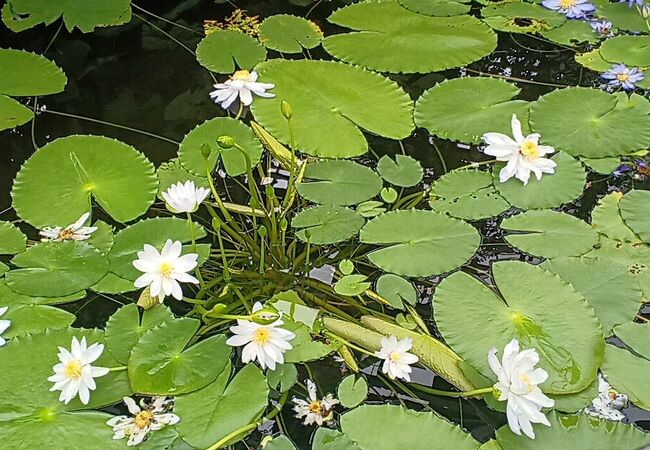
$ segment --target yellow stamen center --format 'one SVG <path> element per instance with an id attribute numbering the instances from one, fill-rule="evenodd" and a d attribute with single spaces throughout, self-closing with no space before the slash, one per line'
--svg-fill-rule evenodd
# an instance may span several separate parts
<path id="1" fill-rule="evenodd" d="M 153 421 L 154 415 L 153 413 L 147 410 L 143 411 L 142 411 L 135 416 L 134 422 L 135 424 L 138 428 L 142 429 L 146 427 Z"/>
<path id="2" fill-rule="evenodd" d="M 617 80 L 621 81 L 622 82 L 626 81 L 629 79 L 629 75 L 624 73 L 621 73 L 616 75 Z"/>
<path id="3" fill-rule="evenodd" d="M 522 144 L 520 148 L 521 154 L 530 159 L 535 159 L 539 157 L 539 151 L 538 144 L 531 140 L 525 140 Z"/>
<path id="4" fill-rule="evenodd" d="M 250 73 L 248 70 L 239 70 L 234 73 L 231 77 L 232 80 L 248 80 Z"/>
<path id="5" fill-rule="evenodd" d="M 401 360 L 401 354 L 397 352 L 391 352 L 389 356 L 390 361 L 396 362 L 400 362 Z"/>
<path id="6" fill-rule="evenodd" d="M 578 2 L 575 0 L 560 0 L 560 4 L 561 8 L 566 9 L 570 8 L 576 4 Z"/>
<path id="7" fill-rule="evenodd" d="M 171 264 L 167 262 L 161 264 L 159 268 L 161 276 L 168 277 L 173 273 L 173 268 Z"/>
<path id="8" fill-rule="evenodd" d="M 270 339 L 271 338 L 270 333 L 270 331 L 266 328 L 259 328 L 254 332 L 253 341 L 258 344 L 263 345 L 267 343 Z"/>
<path id="9" fill-rule="evenodd" d="M 535 387 L 535 386 L 531 381 L 527 374 L 519 374 L 519 379 L 527 386 L 527 390 L 529 393 L 533 391 Z"/>
<path id="10" fill-rule="evenodd" d="M 64 373 L 67 378 L 75 379 L 79 379 L 81 377 L 82 369 L 82 364 L 77 360 L 72 360 L 65 365 L 64 369 Z"/>
<path id="11" fill-rule="evenodd" d="M 323 408 L 321 402 L 317 400 L 310 402 L 309 407 L 309 411 L 312 413 L 321 415 L 323 412 Z"/>
<path id="12" fill-rule="evenodd" d="M 72 239 L 72 238 L 74 235 L 74 231 L 65 229 L 59 232 L 59 239 L 62 240 Z"/>

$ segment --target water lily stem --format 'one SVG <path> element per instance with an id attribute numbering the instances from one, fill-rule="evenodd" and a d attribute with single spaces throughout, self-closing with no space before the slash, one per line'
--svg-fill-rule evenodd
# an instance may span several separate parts
<path id="1" fill-rule="evenodd" d="M 187 219 L 191 240 L 191 245 L 192 253 L 196 253 L 196 239 L 193 221 L 191 215 L 191 213 L 187 212 Z M 205 283 L 203 279 L 198 266 L 194 270 L 196 277 L 199 281 L 200 288 L 205 288 Z"/>
<path id="2" fill-rule="evenodd" d="M 485 161 L 475 162 L 453 169 L 453 171 L 457 171 L 466 169 L 471 168 L 475 168 L 481 166 L 492 164 L 497 162 L 497 160 L 487 160 Z"/>
<path id="3" fill-rule="evenodd" d="M 116 366 L 118 367 L 114 367 L 108 368 L 109 372 L 113 372 L 122 371 L 127 369 L 127 366 Z"/>
<path id="4" fill-rule="evenodd" d="M 239 104 L 238 111 L 235 117 L 235 120 L 237 120 L 241 117 L 243 110 L 243 106 L 244 108 L 243 102 L 239 101 Z"/>
<path id="5" fill-rule="evenodd" d="M 426 386 L 420 385 L 416 383 L 409 385 L 414 389 L 423 392 L 431 394 L 440 396 L 456 398 L 461 397 L 473 397 L 493 392 L 493 388 L 492 386 L 471 391 L 455 392 L 441 390 L 430 388 Z"/>
<path id="6" fill-rule="evenodd" d="M 294 132 L 291 119 L 290 117 L 287 119 L 288 129 L 289 127 L 291 160 L 290 164 L 289 177 L 287 188 L 285 196 L 283 200 L 283 210 L 285 210 L 282 216 L 285 215 L 290 205 L 290 202 L 294 185 L 296 167 L 295 146 L 295 141 Z"/>

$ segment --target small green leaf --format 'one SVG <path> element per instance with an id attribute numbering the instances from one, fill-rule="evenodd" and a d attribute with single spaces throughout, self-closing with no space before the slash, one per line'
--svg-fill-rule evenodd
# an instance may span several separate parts
<path id="1" fill-rule="evenodd" d="M 385 154 L 378 162 L 377 167 L 377 171 L 383 179 L 396 186 L 405 187 L 411 187 L 416 185 L 423 179 L 423 169 L 419 162 L 410 156 L 399 154 L 395 156 L 395 161 Z"/>
<path id="2" fill-rule="evenodd" d="M 349 275 L 353 273 L 355 269 L 354 262 L 348 259 L 344 259 L 339 262 L 338 267 L 342 274 L 345 275 Z"/>
<path id="3" fill-rule="evenodd" d="M 349 375 L 341 381 L 338 387 L 338 398 L 343 406 L 347 408 L 353 408 L 364 402 L 368 394 L 368 385 L 363 377 L 358 377 L 355 375 Z"/>
<path id="4" fill-rule="evenodd" d="M 365 275 L 355 274 L 353 275 L 348 275 L 344 276 L 337 281 L 334 286 L 335 292 L 341 295 L 348 296 L 353 296 L 360 295 L 371 287 L 371 283 L 366 281 L 367 277 Z"/>
<path id="5" fill-rule="evenodd" d="M 33 111 L 28 108 L 17 101 L 0 93 L 0 131 L 8 129 L 12 129 L 29 121 L 34 117 Z"/>
<path id="6" fill-rule="evenodd" d="M 319 245 L 329 244 L 344 241 L 356 235 L 365 223 L 363 217 L 351 209 L 340 206 L 324 205 L 306 209 L 297 214 L 292 220 L 291 225 L 294 229 L 298 229 L 295 234 L 301 241 Z"/>
<path id="7" fill-rule="evenodd" d="M 297 381 L 298 373 L 295 364 L 284 364 L 276 365 L 276 370 L 268 370 L 266 374 L 267 381 L 270 387 L 277 390 L 282 393 L 287 391 L 293 387 Z"/>
<path id="8" fill-rule="evenodd" d="M 392 274 L 384 274 L 376 281 L 376 290 L 378 294 L 390 302 L 393 307 L 402 310 L 404 309 L 403 302 L 406 302 L 412 305 L 415 305 L 417 298 L 417 294 L 413 285 L 402 277 Z"/>
<path id="9" fill-rule="evenodd" d="M 15 96 L 29 96 L 54 94 L 63 91 L 67 81 L 66 76 L 56 64 L 41 55 L 21 50 L 11 49 L 0 49 L 0 94 Z"/>
<path id="10" fill-rule="evenodd" d="M 305 18 L 284 14 L 267 17 L 262 23 L 259 28 L 259 40 L 267 48 L 284 53 L 301 53 L 304 48 L 311 49 L 319 45 L 323 37 L 323 33 L 315 23 Z"/>
<path id="11" fill-rule="evenodd" d="M 16 226 L 9 222 L 0 221 L 0 254 L 14 254 L 19 253 L 25 250 L 27 238 Z"/>
<path id="12" fill-rule="evenodd" d="M 241 69 L 251 70 L 255 65 L 266 58 L 266 51 L 262 45 L 252 37 L 238 31 L 230 30 L 217 30 L 204 37 L 199 43 L 196 49 L 196 55 L 197 59 L 202 66 L 214 72 L 228 74 L 234 73 L 238 68 Z"/>

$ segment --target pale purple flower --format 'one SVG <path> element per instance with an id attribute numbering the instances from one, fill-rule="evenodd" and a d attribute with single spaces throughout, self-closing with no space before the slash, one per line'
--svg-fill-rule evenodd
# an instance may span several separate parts
<path id="1" fill-rule="evenodd" d="M 543 0 L 542 5 L 547 8 L 561 13 L 570 19 L 580 19 L 584 18 L 595 11 L 595 6 L 587 0 Z"/>
<path id="2" fill-rule="evenodd" d="M 643 80 L 645 75 L 636 67 L 630 68 L 623 64 L 614 64 L 611 69 L 601 74 L 601 78 L 607 80 L 608 86 L 615 87 L 620 87 L 626 90 L 635 90 L 635 84 Z"/>
<path id="3" fill-rule="evenodd" d="M 612 23 L 606 20 L 594 21 L 589 22 L 592 29 L 602 37 L 606 38 L 614 35 L 612 28 L 613 27 Z"/>
<path id="4" fill-rule="evenodd" d="M 627 3 L 630 8 L 635 6 L 635 5 L 639 7 L 639 8 L 643 8 L 644 5 L 645 7 L 645 0 L 620 0 L 619 3 Z"/>

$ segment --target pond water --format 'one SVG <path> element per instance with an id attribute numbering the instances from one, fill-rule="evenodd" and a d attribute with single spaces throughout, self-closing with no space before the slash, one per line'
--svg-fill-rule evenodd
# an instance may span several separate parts
<path id="1" fill-rule="evenodd" d="M 132 22 L 124 25 L 100 29 L 88 34 L 60 29 L 60 21 L 16 34 L 0 26 L 0 47 L 22 49 L 43 54 L 63 69 L 68 79 L 65 91 L 59 94 L 39 98 L 35 120 L 14 130 L 0 132 L 0 220 L 11 221 L 19 219 L 11 208 L 10 194 L 13 181 L 21 166 L 35 150 L 58 138 L 76 134 L 102 135 L 120 140 L 143 152 L 156 166 L 176 156 L 178 144 L 195 125 L 225 113 L 208 97 L 214 82 L 209 72 L 198 64 L 192 52 L 203 37 L 202 22 L 207 19 L 222 20 L 237 8 L 244 9 L 249 16 L 265 17 L 280 13 L 307 17 L 319 26 L 326 36 L 347 30 L 327 22 L 329 14 L 349 3 L 344 1 L 321 1 L 300 7 L 283 0 L 222 2 L 202 0 L 137 1 Z M 575 62 L 576 48 L 558 45 L 537 36 L 499 32 L 497 49 L 488 56 L 464 67 L 426 74 L 388 74 L 415 100 L 438 82 L 458 77 L 495 75 L 516 83 L 522 90 L 518 98 L 531 101 L 562 86 L 583 86 L 597 88 L 601 83 L 596 72 L 590 71 Z M 460 144 L 430 135 L 424 128 L 416 128 L 410 137 L 400 141 L 367 135 L 371 152 L 355 160 L 373 167 L 380 156 L 404 153 L 418 160 L 424 169 L 424 186 L 428 186 L 442 175 L 466 164 L 488 160 L 478 146 Z M 433 410 L 461 425 L 481 442 L 493 438 L 494 430 L 506 424 L 505 415 L 490 410 L 479 400 L 463 400 L 418 393 L 419 400 L 402 393 L 398 395 L 374 377 L 367 377 L 371 386 L 367 403 L 390 402 L 418 410 Z M 482 236 L 481 247 L 463 268 L 488 284 L 495 284 L 489 272 L 494 261 L 520 261 L 538 265 L 544 259 L 531 256 L 509 245 L 499 224 L 502 219 L 519 211 L 514 209 L 501 216 L 472 222 Z M 597 200 L 609 192 L 650 189 L 645 180 L 589 173 L 585 193 L 577 199 L 556 209 L 588 221 Z M 89 294 L 84 298 L 61 307 L 77 315 L 75 327 L 104 327 L 110 315 L 138 296 L 133 294 Z M 329 359 L 310 364 L 313 378 L 326 392 L 334 392 L 346 365 Z M 418 281 L 418 310 L 435 337 L 442 338 L 430 314 L 432 293 L 441 277 L 425 277 Z M 300 448 L 310 449 L 311 429 L 303 427 L 288 407 L 281 413 L 283 429 Z M 428 370 L 416 368 L 412 376 L 416 382 L 448 391 L 452 386 Z M 631 406 L 623 410 L 626 420 L 650 431 L 650 412 Z M 375 375 L 380 367 L 372 358 L 360 361 L 364 372 Z M 310 51 L 312 59 L 332 59 L 323 49 L 319 47 Z M 228 192 L 235 199 L 242 198 L 243 192 L 233 183 Z M 157 19 L 154 14 L 193 30 L 189 31 Z M 36 229 L 24 226 L 30 239 L 37 240 Z M 175 305 L 173 311 L 182 315 L 190 309 Z M 248 439 L 251 446 L 259 442 L 260 434 Z M 33 107 L 35 99 L 25 98 L 23 104 Z M 645 308 L 640 315 L 650 318 L 650 308 Z M 114 412 L 125 409 L 110 407 L 107 411 Z M 301 369 L 299 379 L 309 375 Z M 252 119 L 249 111 L 245 121 Z M 211 218 L 204 214 L 206 224 Z"/>

